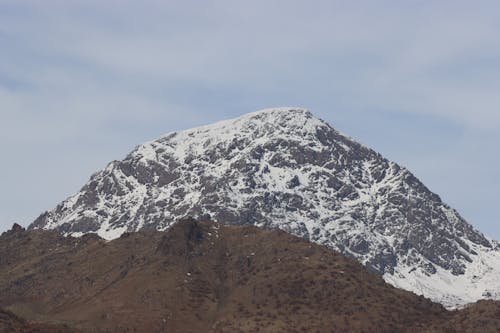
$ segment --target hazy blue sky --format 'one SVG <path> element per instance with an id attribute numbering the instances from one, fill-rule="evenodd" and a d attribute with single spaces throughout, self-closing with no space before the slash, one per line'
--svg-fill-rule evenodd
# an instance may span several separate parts
<path id="1" fill-rule="evenodd" d="M 16 221 L 27 226 L 40 212 L 51 208 L 81 187 L 91 174 L 111 160 L 121 158 L 136 145 L 170 131 L 188 128 L 271 106 L 300 106 L 308 108 L 333 126 L 412 170 L 426 185 L 487 235 L 500 239 L 500 1 L 271 1 L 136 1 L 0 0 L 0 232 Z"/>

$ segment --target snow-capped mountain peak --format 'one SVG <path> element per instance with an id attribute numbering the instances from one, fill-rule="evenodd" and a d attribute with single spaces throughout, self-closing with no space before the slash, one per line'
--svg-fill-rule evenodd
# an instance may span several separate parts
<path id="1" fill-rule="evenodd" d="M 249 224 L 270 228 L 279 228 L 354 257 L 395 285 L 417 292 L 450 306 L 460 305 L 484 297 L 500 297 L 500 252 L 497 244 L 474 229 L 406 169 L 385 159 L 379 154 L 337 131 L 305 109 L 295 108 L 273 108 L 250 113 L 234 119 L 166 135 L 137 147 L 122 161 L 113 161 L 105 169 L 95 173 L 81 191 L 67 199 L 51 211 L 43 213 L 30 228 L 58 229 L 66 234 L 77 236 L 87 233 L 96 233 L 107 239 L 119 237 L 123 232 L 150 228 L 164 230 L 181 217 L 210 215 L 212 219 L 229 224 Z"/>

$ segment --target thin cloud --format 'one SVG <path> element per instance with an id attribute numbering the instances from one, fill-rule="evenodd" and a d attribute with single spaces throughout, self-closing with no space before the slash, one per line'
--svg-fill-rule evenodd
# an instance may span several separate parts
<path id="1" fill-rule="evenodd" d="M 480 142 L 476 133 L 487 132 L 489 140 L 500 141 L 500 74 L 500 46 L 497 40 L 500 32 L 500 6 L 497 2 L 431 1 L 317 1 L 313 4 L 301 1 L 212 1 L 208 2 L 142 1 L 3 1 L 0 6 L 0 148 L 6 152 L 15 143 L 17 151 L 28 151 L 37 144 L 56 145 L 61 150 L 70 145 L 78 145 L 82 152 L 89 152 L 87 165 L 77 170 L 64 170 L 64 185 L 55 173 L 45 181 L 35 180 L 42 188 L 61 182 L 47 200 L 33 208 L 28 215 L 33 217 L 73 192 L 89 174 L 142 141 L 152 139 L 162 133 L 234 116 L 263 107 L 279 105 L 303 105 L 335 125 L 339 118 L 356 125 L 352 130 L 381 136 L 363 118 L 380 119 L 380 124 L 387 124 L 391 112 L 403 116 L 400 126 L 407 126 L 414 115 L 420 115 L 431 121 L 442 118 L 464 130 L 463 139 Z M 420 152 L 414 159 L 407 158 L 402 147 L 386 142 L 379 149 L 395 152 L 392 159 L 401 159 L 425 179 L 438 183 L 439 166 L 444 170 L 456 161 L 457 155 L 444 154 L 442 160 L 430 169 L 422 161 L 432 157 Z M 53 168 L 75 162 L 55 151 L 47 151 L 45 164 Z M 486 165 L 470 166 L 471 170 L 497 170 L 500 164 L 498 157 Z M 31 157 L 12 152 L 27 165 L 35 163 Z M 440 139 L 439 129 L 424 134 Z M 438 149 L 430 145 L 428 149 L 430 156 L 439 153 Z M 29 191 L 29 174 L 27 180 L 20 194 Z M 12 182 L 5 192 L 19 191 Z M 478 148 L 464 147 L 464 155 Z M 15 206 L 8 220 L 16 216 Z M 2 199 L 9 200 L 9 193 L 1 195 Z M 452 198 L 457 204 L 466 201 Z"/>

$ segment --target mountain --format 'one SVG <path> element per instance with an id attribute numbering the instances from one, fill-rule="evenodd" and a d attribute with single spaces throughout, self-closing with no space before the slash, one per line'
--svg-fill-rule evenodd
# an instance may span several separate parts
<path id="1" fill-rule="evenodd" d="M 499 332 L 500 302 L 481 302 L 459 311 L 448 311 L 441 305 L 407 291 L 395 288 L 353 259 L 277 229 L 271 231 L 251 226 L 226 226 L 219 223 L 187 219 L 174 224 L 166 232 L 148 231 L 125 233 L 118 239 L 107 241 L 90 234 L 79 238 L 65 237 L 55 231 L 13 229 L 0 237 L 0 306 L 29 319 L 49 323 L 61 323 L 84 332 L 329 332 L 486 332 Z"/>
<path id="2" fill-rule="evenodd" d="M 355 258 L 395 286 L 422 294 L 449 307 L 459 306 L 483 298 L 500 299 L 500 252 L 498 243 L 478 232 L 405 168 L 386 159 L 376 152 L 333 129 L 330 125 L 303 109 L 279 108 L 260 111 L 211 125 L 168 134 L 154 141 L 140 145 L 121 161 L 113 161 L 105 169 L 95 173 L 80 191 L 34 221 L 30 229 L 55 229 L 67 235 L 80 236 L 87 233 L 95 233 L 107 239 L 115 239 L 125 232 L 141 230 L 165 230 L 178 219 L 187 216 L 208 217 L 226 224 L 278 228 Z"/>

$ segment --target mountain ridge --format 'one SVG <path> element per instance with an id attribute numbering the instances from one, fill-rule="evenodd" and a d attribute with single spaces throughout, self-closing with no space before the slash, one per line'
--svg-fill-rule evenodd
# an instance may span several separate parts
<path id="1" fill-rule="evenodd" d="M 92 231 L 109 240 L 118 237 L 124 232 L 146 229 L 165 230 L 176 220 L 185 216 L 209 216 L 218 221 L 230 224 L 248 224 L 270 228 L 279 228 L 354 257 L 394 285 L 425 295 L 450 307 L 464 304 L 485 297 L 498 298 L 500 267 L 500 253 L 497 243 L 477 231 L 414 176 L 411 172 L 352 139 L 340 133 L 305 109 L 280 108 L 257 111 L 234 119 L 169 134 L 138 146 L 121 161 L 113 161 L 103 170 L 94 174 L 82 190 L 36 220 L 29 228 L 57 229 L 67 235 L 78 236 Z"/>
<path id="2" fill-rule="evenodd" d="M 89 332 L 261 332 L 411 332 L 415 333 L 460 332 L 497 332 L 500 327 L 500 303 L 483 301 L 459 311 L 449 311 L 425 298 L 391 286 L 357 262 L 325 247 L 276 229 L 268 230 L 247 225 L 229 226 L 214 222 L 188 219 L 176 222 L 165 232 L 146 230 L 124 234 L 110 242 L 91 234 L 78 238 L 66 237 L 52 230 L 25 230 L 17 228 L 0 235 L 0 306 L 26 318 L 43 323 L 65 323 L 68 328 Z"/>

